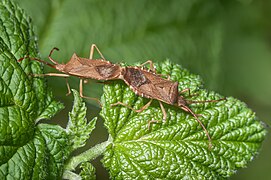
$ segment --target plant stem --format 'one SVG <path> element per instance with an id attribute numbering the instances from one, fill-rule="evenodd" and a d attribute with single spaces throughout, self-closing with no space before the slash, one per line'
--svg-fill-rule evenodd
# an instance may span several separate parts
<path id="1" fill-rule="evenodd" d="M 62 176 L 63 179 L 76 180 L 80 180 L 83 178 L 79 177 L 81 176 L 77 174 L 67 170 L 65 170 L 63 174 L 63 178 Z"/>
<path id="2" fill-rule="evenodd" d="M 101 143 L 96 145 L 90 149 L 78 155 L 73 157 L 69 160 L 65 166 L 65 170 L 75 170 L 75 169 L 80 163 L 92 160 L 94 159 L 103 153 L 108 145 L 112 143 L 112 139 L 111 136 L 110 136 L 107 141 Z"/>

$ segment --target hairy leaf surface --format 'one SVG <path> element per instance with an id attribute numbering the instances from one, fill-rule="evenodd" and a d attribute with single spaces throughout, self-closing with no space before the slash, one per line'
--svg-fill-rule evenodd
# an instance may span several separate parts
<path id="1" fill-rule="evenodd" d="M 87 108 L 86 108 L 85 104 L 77 91 L 73 90 L 74 99 L 73 108 L 71 112 L 69 114 L 69 119 L 68 124 L 66 130 L 67 130 L 73 145 L 72 150 L 82 147 L 85 145 L 87 140 L 88 140 L 91 133 L 95 127 L 96 121 L 97 118 L 95 118 L 89 122 L 87 122 L 86 116 L 86 112 Z"/>

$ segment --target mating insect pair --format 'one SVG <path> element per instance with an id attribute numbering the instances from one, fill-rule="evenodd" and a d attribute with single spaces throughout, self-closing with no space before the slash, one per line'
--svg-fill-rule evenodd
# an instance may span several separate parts
<path id="1" fill-rule="evenodd" d="M 146 98 L 150 98 L 150 101 L 140 109 L 134 109 L 126 104 L 120 102 L 110 105 L 113 106 L 122 105 L 136 112 L 141 112 L 145 109 L 149 107 L 153 99 L 158 100 L 160 106 L 163 114 L 163 121 L 166 121 L 167 114 L 162 102 L 179 107 L 180 108 L 194 116 L 205 132 L 208 138 L 210 147 L 212 145 L 210 136 L 207 130 L 198 117 L 188 106 L 189 104 L 193 103 L 216 102 L 223 100 L 223 99 L 204 101 L 189 101 L 184 98 L 181 94 L 188 91 L 190 95 L 190 89 L 185 89 L 180 92 L 178 90 L 178 82 L 170 81 L 172 80 L 162 78 L 161 74 L 157 74 L 152 62 L 148 61 L 144 63 L 140 66 L 131 66 L 123 67 L 117 64 L 114 64 L 106 60 L 100 51 L 95 44 L 92 44 L 90 52 L 90 59 L 82 58 L 74 54 L 69 61 L 65 64 L 60 64 L 55 61 L 51 56 L 54 50 L 58 50 L 57 48 L 53 48 L 50 53 L 48 57 L 53 64 L 47 62 L 36 58 L 30 58 L 31 60 L 35 60 L 45 64 L 63 73 L 64 74 L 56 73 L 51 73 L 39 75 L 34 76 L 52 76 L 65 77 L 76 76 L 80 78 L 80 84 L 79 88 L 80 96 L 85 98 L 89 98 L 83 95 L 83 79 L 110 80 L 115 80 L 119 79 L 124 81 L 136 94 Z M 93 59 L 93 55 L 95 48 L 101 57 L 101 59 Z M 149 70 L 144 69 L 143 66 L 149 62 L 150 68 Z M 160 122 L 156 120 L 152 120 L 148 124 L 155 122 Z M 68 92 L 70 94 L 70 88 L 67 82 Z M 25 57 L 18 60 L 21 61 L 28 57 Z M 94 98 L 91 98 L 90 99 L 98 100 Z"/>

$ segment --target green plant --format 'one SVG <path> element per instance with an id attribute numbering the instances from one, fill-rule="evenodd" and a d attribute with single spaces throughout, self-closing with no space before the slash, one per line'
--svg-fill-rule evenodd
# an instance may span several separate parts
<path id="1" fill-rule="evenodd" d="M 190 107 L 197 113 L 202 114 L 201 119 L 206 126 L 213 139 L 213 149 L 209 151 L 206 135 L 193 117 L 183 111 L 167 105 L 168 119 L 166 123 L 153 125 L 149 131 L 146 124 L 152 119 L 161 119 L 162 115 L 159 106 L 155 103 L 149 108 L 141 113 L 135 113 L 124 107 L 111 108 L 110 104 L 120 101 L 124 102 L 136 108 L 140 107 L 145 103 L 145 99 L 137 96 L 123 83 L 118 81 L 105 85 L 102 100 L 103 107 L 101 113 L 109 133 L 108 141 L 97 145 L 81 154 L 76 156 L 71 155 L 73 151 L 85 145 L 86 141 L 95 127 L 96 119 L 87 122 L 85 104 L 74 89 L 74 106 L 69 115 L 69 122 L 65 129 L 57 125 L 51 125 L 44 123 L 40 123 L 40 119 L 49 119 L 64 107 L 63 105 L 53 100 L 51 91 L 49 91 L 43 78 L 35 78 L 30 75 L 43 73 L 40 63 L 24 60 L 21 64 L 16 60 L 27 55 L 34 57 L 39 57 L 36 40 L 31 21 L 22 10 L 8 0 L 3 0 L 0 5 L 1 22 L 0 61 L 0 87 L 1 91 L 0 98 L 0 135 L 1 139 L 0 152 L 1 161 L 0 172 L 0 178 L 21 179 L 31 178 L 36 179 L 76 178 L 80 177 L 87 179 L 95 178 L 93 166 L 88 162 L 99 155 L 104 154 L 103 164 L 109 170 L 112 178 L 119 179 L 145 178 L 150 179 L 186 179 L 221 179 L 229 177 L 239 168 L 244 167 L 256 154 L 265 136 L 266 132 L 263 126 L 252 111 L 243 103 L 236 99 L 229 97 L 227 101 L 216 103 L 194 105 Z M 170 75 L 173 80 L 180 82 L 180 88 L 191 88 L 192 92 L 198 94 L 196 98 L 201 100 L 219 98 L 219 94 L 204 89 L 200 77 L 192 74 L 180 66 L 168 61 L 156 64 L 158 73 Z M 80 174 L 73 173 L 75 169 L 81 163 L 82 170 Z"/>

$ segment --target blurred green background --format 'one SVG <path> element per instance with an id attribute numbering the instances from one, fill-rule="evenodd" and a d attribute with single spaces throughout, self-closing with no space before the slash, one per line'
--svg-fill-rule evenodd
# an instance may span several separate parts
<path id="1" fill-rule="evenodd" d="M 256 112 L 259 119 L 266 123 L 269 131 L 271 111 L 271 0 L 174 0 L 168 1 L 158 0 L 154 1 L 140 0 L 114 0 L 110 1 L 102 0 L 49 0 L 45 1 L 35 0 L 14 0 L 31 16 L 37 35 L 41 58 L 46 59 L 49 52 L 53 47 L 57 47 L 61 50 L 52 56 L 59 62 L 66 62 L 75 51 L 80 57 L 88 57 L 91 43 L 97 44 L 105 57 L 112 62 L 125 62 L 129 63 L 142 62 L 150 59 L 156 62 L 164 60 L 168 58 L 188 69 L 193 73 L 201 75 L 205 82 L 205 87 L 226 96 L 233 96 L 245 102 Z M 230 180 L 244 179 L 248 180 L 261 179 L 270 179 L 271 159 L 270 146 L 271 138 L 269 133 L 259 154 L 245 169 L 239 170 Z M 56 116 L 53 122 L 60 123 L 64 126 L 67 121 L 68 113 L 72 105 L 73 98 L 64 96 L 67 91 L 64 79 L 49 76 L 48 83 L 56 98 L 65 104 L 66 109 Z M 107 133 L 102 124 L 102 119 L 99 119 L 97 127 L 89 142 L 90 146 L 107 139 Z M 102 84 L 91 83 L 85 86 L 85 96 L 98 97 L 102 94 Z M 99 109 L 94 102 L 88 101 L 88 119 L 99 114 Z M 96 160 L 97 174 L 97 179 L 103 179 L 108 176 L 97 159 Z M 71 78 L 70 83 L 73 88 L 78 89 L 78 79 Z M 44 71 L 53 72 L 53 70 L 46 67 Z"/>

